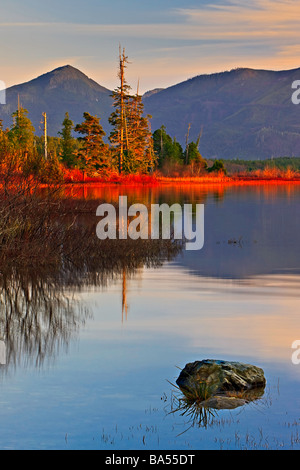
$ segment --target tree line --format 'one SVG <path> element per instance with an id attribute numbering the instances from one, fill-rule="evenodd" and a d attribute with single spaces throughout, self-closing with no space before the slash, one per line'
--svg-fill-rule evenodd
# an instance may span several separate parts
<path id="1" fill-rule="evenodd" d="M 120 49 L 119 60 L 119 74 L 120 85 L 112 92 L 113 104 L 113 110 L 108 120 L 112 129 L 108 138 L 109 143 L 104 142 L 105 133 L 98 117 L 84 112 L 82 122 L 75 125 L 67 111 L 62 122 L 62 127 L 57 137 L 40 137 L 35 135 L 35 130 L 25 108 L 19 106 L 17 111 L 12 114 L 13 121 L 12 128 L 4 130 L 0 119 L 0 164 L 9 163 L 24 174 L 48 174 L 54 175 L 60 171 L 62 167 L 79 169 L 89 175 L 106 175 L 116 171 L 120 174 L 147 174 L 152 173 L 156 170 L 168 170 L 183 166 L 192 166 L 198 173 L 207 169 L 207 164 L 199 152 L 200 134 L 196 142 L 188 142 L 188 129 L 185 150 L 177 140 L 168 135 L 164 125 L 152 133 L 150 123 L 151 115 L 144 116 L 144 107 L 141 96 L 138 91 L 133 95 L 125 77 L 125 71 L 128 61 L 125 51 Z"/>

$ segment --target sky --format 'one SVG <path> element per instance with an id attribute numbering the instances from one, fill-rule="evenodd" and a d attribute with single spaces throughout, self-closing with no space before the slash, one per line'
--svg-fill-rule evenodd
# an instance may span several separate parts
<path id="1" fill-rule="evenodd" d="M 282 70 L 300 67 L 300 0 L 189 0 L 183 1 L 173 0 L 76 0 L 0 0 L 0 79 L 7 87 L 28 81 L 61 66 L 69 64 L 79 69 L 100 84 L 110 89 L 118 86 L 118 63 L 119 45 L 125 49 L 129 62 L 126 74 L 127 81 L 134 91 L 139 84 L 139 91 L 143 93 L 151 89 L 167 87 L 201 74 L 219 72 L 239 67 L 247 67 L 259 69 Z"/>

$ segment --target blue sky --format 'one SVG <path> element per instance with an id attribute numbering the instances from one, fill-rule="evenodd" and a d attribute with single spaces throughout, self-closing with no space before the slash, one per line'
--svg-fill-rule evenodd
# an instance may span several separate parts
<path id="1" fill-rule="evenodd" d="M 68 64 L 78 68 L 103 86 L 113 90 L 118 84 L 117 73 L 119 44 L 125 47 L 130 63 L 127 72 L 127 80 L 134 90 L 139 79 L 141 92 L 158 87 L 166 87 L 200 74 L 217 72 L 239 67 L 265 68 L 276 70 L 300 67 L 300 0 L 231 0 L 205 1 L 153 0 L 149 1 L 133 0 L 79 0 L 25 0 L 1 0 L 0 9 L 0 79 L 8 86 L 26 81 L 60 66 Z"/>

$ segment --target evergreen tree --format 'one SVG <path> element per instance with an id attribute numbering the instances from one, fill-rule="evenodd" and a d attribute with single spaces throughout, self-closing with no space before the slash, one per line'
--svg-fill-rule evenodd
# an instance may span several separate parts
<path id="1" fill-rule="evenodd" d="M 215 160 L 213 164 L 208 170 L 209 172 L 213 172 L 224 173 L 226 175 L 227 173 L 223 160 Z"/>
<path id="2" fill-rule="evenodd" d="M 75 140 L 72 136 L 72 131 L 74 127 L 74 122 L 69 118 L 69 114 L 67 111 L 65 114 L 65 118 L 62 124 L 62 131 L 58 133 L 61 137 L 61 147 L 62 151 L 61 154 L 61 158 L 63 162 L 68 167 L 74 166 L 75 162 L 75 154 L 74 156 L 75 148 Z"/>
<path id="3" fill-rule="evenodd" d="M 204 167 L 202 168 L 206 168 L 206 164 L 207 165 L 205 160 L 201 155 L 198 149 L 197 143 L 196 143 L 192 141 L 188 144 L 186 149 L 185 152 L 185 161 L 189 164 L 194 164 Z"/>
<path id="4" fill-rule="evenodd" d="M 161 128 L 156 130 L 153 134 L 153 142 L 155 154 L 157 155 L 158 160 L 158 164 L 160 168 L 167 163 L 177 163 L 182 164 L 184 156 L 182 147 L 179 142 L 176 141 L 176 138 L 172 139 L 166 132 L 165 126 L 161 126 Z"/>
<path id="5" fill-rule="evenodd" d="M 15 161 L 15 154 L 13 146 L 9 138 L 9 135 L 8 131 L 4 131 L 3 128 L 3 122 L 4 121 L 0 120 L 0 165 L 4 165 L 3 164 L 7 165 L 9 159 L 11 165 L 13 160 Z"/>
<path id="6" fill-rule="evenodd" d="M 34 150 L 35 130 L 28 116 L 28 111 L 21 106 L 17 111 L 12 114 L 13 120 L 13 125 L 9 133 L 9 136 L 11 140 L 23 156 L 27 156 L 29 152 L 33 152 Z"/>
<path id="7" fill-rule="evenodd" d="M 184 158 L 183 149 L 181 145 L 176 139 L 174 136 L 172 144 L 171 152 L 169 156 L 169 160 L 172 162 L 176 163 L 183 164 L 184 160 L 183 161 Z"/>
<path id="8" fill-rule="evenodd" d="M 128 143 L 129 148 L 128 157 L 125 161 L 126 170 L 129 172 L 141 172 L 145 173 L 154 168 L 156 159 L 154 158 L 153 141 L 149 120 L 151 115 L 143 116 L 144 108 L 142 101 L 142 96 L 137 93 L 136 95 L 130 97 L 128 104 L 128 116 L 127 121 Z"/>
<path id="9" fill-rule="evenodd" d="M 77 139 L 82 143 L 82 148 L 79 150 L 78 155 L 82 165 L 82 169 L 91 174 L 98 170 L 105 171 L 111 167 L 108 145 L 103 142 L 103 137 L 106 135 L 100 123 L 100 119 L 96 116 L 93 116 L 86 112 L 83 115 L 85 120 L 81 124 L 77 124 L 74 131 L 84 136 Z"/>

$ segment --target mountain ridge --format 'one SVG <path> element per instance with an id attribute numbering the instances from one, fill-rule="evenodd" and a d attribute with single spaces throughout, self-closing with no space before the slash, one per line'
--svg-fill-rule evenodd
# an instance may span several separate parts
<path id="1" fill-rule="evenodd" d="M 205 158 L 224 158 L 263 159 L 281 156 L 300 156 L 300 132 L 299 117 L 300 107 L 295 106 L 292 102 L 292 82 L 300 78 L 300 68 L 280 71 L 260 70 L 245 68 L 239 68 L 213 74 L 199 75 L 164 90 L 144 100 L 146 112 L 153 116 L 153 128 L 158 128 L 160 123 L 164 123 L 169 134 L 176 137 L 179 142 L 184 142 L 188 127 L 191 122 L 190 139 L 195 141 L 201 130 L 200 151 Z"/>

